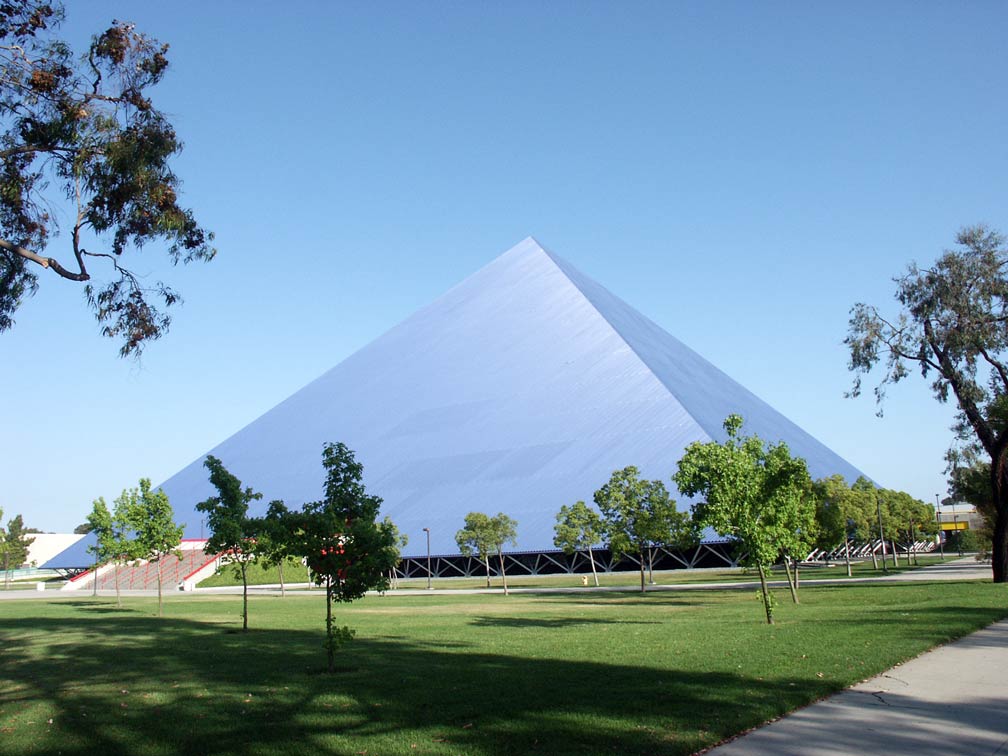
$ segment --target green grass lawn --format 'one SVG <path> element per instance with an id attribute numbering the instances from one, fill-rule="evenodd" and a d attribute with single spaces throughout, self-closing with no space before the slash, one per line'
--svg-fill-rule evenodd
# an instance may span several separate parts
<path id="1" fill-rule="evenodd" d="M 797 607 L 779 590 L 778 625 L 766 627 L 754 591 L 575 594 L 571 595 L 388 595 L 337 607 L 337 622 L 357 628 L 357 638 L 342 650 L 337 674 L 326 674 L 323 641 L 324 602 L 321 592 L 251 598 L 250 633 L 240 634 L 240 596 L 170 596 L 162 620 L 155 618 L 156 599 L 128 598 L 120 611 L 111 599 L 48 598 L 0 602 L 0 754 L 423 754 L 688 754 L 863 679 L 934 646 L 1008 616 L 1008 587 L 986 583 L 910 583 L 806 588 Z"/>

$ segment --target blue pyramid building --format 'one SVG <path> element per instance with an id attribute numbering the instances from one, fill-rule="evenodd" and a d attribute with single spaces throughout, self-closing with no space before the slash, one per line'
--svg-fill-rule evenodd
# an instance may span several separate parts
<path id="1" fill-rule="evenodd" d="M 615 469 L 636 464 L 647 478 L 662 478 L 674 492 L 670 477 L 685 447 L 694 441 L 723 440 L 723 419 L 734 411 L 746 419 L 745 431 L 788 444 L 793 453 L 805 458 L 814 477 L 839 473 L 853 481 L 858 470 L 613 294 L 529 237 L 211 450 L 245 484 L 294 506 L 322 496 L 321 448 L 325 441 L 344 441 L 364 465 L 367 490 L 384 498 L 383 510 L 411 540 L 405 552 L 419 555 L 425 548 L 423 528 L 429 528 L 433 553 L 457 554 L 454 536 L 468 511 L 504 512 L 518 521 L 518 550 L 552 550 L 553 525 L 559 506 L 590 498 Z M 201 535 L 200 515 L 193 506 L 212 494 L 202 456 L 163 483 L 189 538 Z"/>

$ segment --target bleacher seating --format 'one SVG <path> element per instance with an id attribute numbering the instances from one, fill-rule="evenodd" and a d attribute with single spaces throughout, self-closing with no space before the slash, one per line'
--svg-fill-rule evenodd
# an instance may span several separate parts
<path id="1" fill-rule="evenodd" d="M 163 590 L 175 590 L 182 582 L 185 577 L 217 558 L 216 555 L 207 555 L 203 550 L 204 541 L 183 541 L 180 547 L 181 560 L 171 553 L 161 559 L 161 577 Z M 141 561 L 119 565 L 119 590 L 149 590 L 158 588 L 158 562 Z M 100 573 L 98 581 L 98 590 L 115 590 L 115 571 L 112 566 Z M 90 581 L 85 582 L 90 588 Z"/>

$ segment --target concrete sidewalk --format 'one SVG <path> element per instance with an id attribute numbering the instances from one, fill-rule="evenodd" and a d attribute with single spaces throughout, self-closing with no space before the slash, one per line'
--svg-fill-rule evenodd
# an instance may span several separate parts
<path id="1" fill-rule="evenodd" d="M 1008 619 L 893 668 L 885 673 L 706 752 L 710 756 L 850 756 L 854 754 L 912 754 L 916 756 L 985 756 L 1008 754 Z"/>

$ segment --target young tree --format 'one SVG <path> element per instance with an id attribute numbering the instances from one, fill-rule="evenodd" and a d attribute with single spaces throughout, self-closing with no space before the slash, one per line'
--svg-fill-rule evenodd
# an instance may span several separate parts
<path id="1" fill-rule="evenodd" d="M 849 486 L 843 476 L 838 474 L 816 481 L 812 489 L 816 502 L 817 547 L 824 549 L 833 549 L 838 543 L 843 542 L 848 577 L 851 577 L 850 548 L 850 540 L 855 539 L 870 541 L 874 538 L 871 530 L 872 514 L 866 491 L 874 492 L 874 486 L 862 476 L 854 486 Z"/>
<path id="2" fill-rule="evenodd" d="M 687 515 L 678 512 L 664 484 L 657 480 L 649 481 L 639 479 L 639 470 L 632 465 L 620 470 L 614 471 L 609 481 L 594 493 L 594 501 L 600 512 L 603 530 L 609 541 L 612 554 L 636 555 L 639 559 L 641 592 L 645 592 L 645 556 L 655 544 L 678 541 L 686 528 Z"/>
<path id="3" fill-rule="evenodd" d="M 148 93 L 163 77 L 168 67 L 167 47 L 136 31 L 131 23 L 117 22 L 93 38 L 85 56 L 79 56 L 55 34 L 64 13 L 61 3 L 42 0 L 10 0 L 0 11 L 0 332 L 12 327 L 15 310 L 38 289 L 38 271 L 47 269 L 66 280 L 84 283 L 84 292 L 104 335 L 121 340 L 120 355 L 139 355 L 147 342 L 158 338 L 169 328 L 170 317 L 159 309 L 179 302 L 179 296 L 164 283 L 147 284 L 124 260 L 152 242 L 162 242 L 172 263 L 211 260 L 216 251 L 209 245 L 213 237 L 198 225 L 191 212 L 176 202 L 180 183 L 168 162 L 183 147 L 166 115 L 154 107 Z M 59 217 L 68 217 L 68 266 L 45 254 L 51 238 L 59 232 Z M 88 261 L 105 264 L 109 280 L 94 286 Z M 66 212 L 52 210 L 66 200 Z"/>
<path id="4" fill-rule="evenodd" d="M 243 489 L 241 481 L 227 470 L 221 461 L 209 454 L 203 464 L 208 469 L 210 482 L 218 490 L 218 495 L 197 504 L 195 509 L 206 514 L 211 534 L 203 550 L 209 555 L 225 553 L 233 560 L 236 574 L 241 577 L 243 589 L 242 631 L 248 632 L 248 604 L 247 571 L 248 564 L 254 562 L 258 556 L 256 540 L 258 521 L 248 516 L 248 503 L 262 498 L 262 494 L 247 488 Z"/>
<path id="5" fill-rule="evenodd" d="M 93 509 L 86 519 L 90 532 L 96 533 L 96 544 L 88 547 L 88 551 L 95 554 L 95 568 L 94 587 L 96 592 L 98 583 L 97 569 L 101 565 L 112 561 L 114 565 L 114 582 L 116 594 L 117 606 L 121 608 L 121 595 L 119 577 L 119 569 L 121 564 L 137 557 L 137 543 L 131 538 L 130 521 L 137 505 L 138 489 L 124 490 L 115 501 L 114 511 L 110 512 L 103 497 L 100 497 L 93 502 Z"/>
<path id="6" fill-rule="evenodd" d="M 996 514 L 993 533 L 992 568 L 994 582 L 1008 582 L 1008 422 L 1008 319 L 1008 254 L 1001 234 L 980 225 L 961 230 L 956 238 L 958 249 L 946 251 L 931 268 L 921 269 L 914 262 L 897 282 L 896 297 L 901 305 L 897 318 L 884 317 L 876 307 L 859 302 L 852 310 L 846 343 L 850 351 L 849 368 L 856 374 L 850 396 L 859 395 L 862 378 L 881 363 L 884 371 L 874 393 L 881 406 L 887 386 L 905 379 L 915 367 L 930 384 L 935 398 L 944 403 L 953 395 L 959 409 L 955 430 L 961 443 L 981 447 L 990 464 L 991 488 Z"/>
<path id="7" fill-rule="evenodd" d="M 386 517 L 383 522 L 384 526 L 390 529 L 394 538 L 392 552 L 389 556 L 390 560 L 394 560 L 393 564 L 397 566 L 401 560 L 402 549 L 408 544 L 409 539 L 408 534 L 401 533 L 396 525 L 392 522 L 390 518 Z M 398 580 L 394 565 L 389 574 L 390 586 L 394 589 L 398 589 Z"/>
<path id="8" fill-rule="evenodd" d="M 166 494 L 160 489 L 152 492 L 150 479 L 142 478 L 129 508 L 128 521 L 133 532 L 136 545 L 136 558 L 145 559 L 156 563 L 158 591 L 158 617 L 163 615 L 162 566 L 163 560 L 169 556 L 174 556 L 181 561 L 181 555 L 178 550 L 184 528 L 174 522 L 174 514 Z"/>
<path id="9" fill-rule="evenodd" d="M 18 514 L 8 522 L 6 532 L 0 527 L 0 537 L 5 577 L 5 585 L 9 590 L 12 571 L 27 561 L 29 547 L 35 539 L 29 536 L 24 527 L 22 515 Z M 0 510 L 0 517 L 2 517 L 2 510 Z"/>
<path id="10" fill-rule="evenodd" d="M 755 565 L 759 572 L 763 601 L 768 624 L 773 624 L 773 604 L 766 583 L 766 571 L 790 543 L 791 533 L 810 526 L 814 516 L 814 506 L 809 495 L 810 481 L 804 459 L 792 458 L 786 444 L 767 444 L 756 435 L 745 437 L 739 435 L 743 419 L 733 413 L 723 423 L 728 437 L 724 443 L 692 443 L 686 450 L 673 477 L 680 491 L 687 496 L 704 496 L 694 507 L 694 517 L 700 525 L 712 527 L 718 533 L 739 539 L 747 563 Z"/>
<path id="11" fill-rule="evenodd" d="M 265 565 L 277 566 L 281 589 L 281 597 L 285 597 L 285 582 L 283 568 L 286 561 L 296 554 L 296 538 L 292 530 L 295 526 L 294 518 L 282 500 L 274 500 L 269 503 L 266 515 L 258 519 L 253 529 L 257 534 L 256 549 Z"/>
<path id="12" fill-rule="evenodd" d="M 566 554 L 571 555 L 580 550 L 585 549 L 589 556 L 595 587 L 600 586 L 593 555 L 593 547 L 602 540 L 603 531 L 601 518 L 598 513 L 586 505 L 584 501 L 578 501 L 571 506 L 563 505 L 556 517 L 554 545 L 564 550 Z"/>
<path id="13" fill-rule="evenodd" d="M 489 558 L 495 552 L 500 560 L 501 574 L 505 595 L 508 595 L 508 590 L 502 552 L 506 542 L 516 543 L 517 522 L 503 513 L 492 517 L 480 512 L 472 512 L 465 516 L 463 529 L 457 531 L 455 539 L 463 555 L 470 556 L 475 553 L 485 563 L 487 588 L 491 586 Z"/>
<path id="14" fill-rule="evenodd" d="M 326 644 L 329 672 L 335 671 L 335 653 L 339 646 L 354 636 L 349 627 L 334 628 L 332 614 L 332 601 L 347 602 L 362 598 L 368 590 L 386 590 L 388 586 L 388 571 L 396 565 L 395 537 L 388 520 L 379 523 L 377 519 L 382 499 L 367 493 L 362 482 L 363 465 L 355 460 L 354 453 L 342 443 L 326 443 L 323 449 L 323 465 L 326 471 L 325 495 L 322 500 L 305 504 L 301 512 L 292 517 L 292 530 L 298 541 L 298 551 L 305 557 L 314 580 L 326 588 Z"/>

